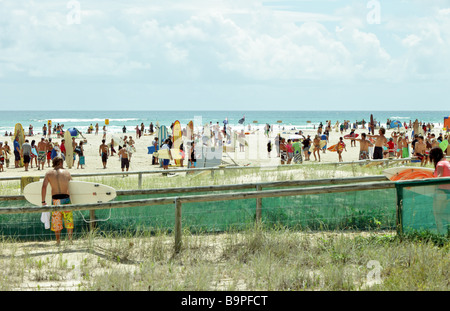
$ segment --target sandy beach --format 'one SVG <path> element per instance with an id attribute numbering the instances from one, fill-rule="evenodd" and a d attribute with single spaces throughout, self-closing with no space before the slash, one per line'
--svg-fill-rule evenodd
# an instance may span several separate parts
<path id="1" fill-rule="evenodd" d="M 246 137 L 248 144 L 246 151 L 240 151 L 239 144 L 236 144 L 235 153 L 227 147 L 227 152 L 223 153 L 222 159 L 225 165 L 232 165 L 271 166 L 280 164 L 280 159 L 277 155 L 275 144 L 275 138 L 278 133 L 287 140 L 292 135 L 299 131 L 295 129 L 288 130 L 286 127 L 283 131 L 283 125 L 275 125 L 273 130 L 268 137 L 265 136 L 264 131 L 253 126 Z M 118 154 L 109 157 L 106 169 L 103 168 L 102 162 L 99 153 L 99 148 L 103 135 L 100 130 L 98 135 L 82 133 L 86 140 L 84 144 L 85 164 L 82 169 L 77 167 L 78 155 L 73 167 L 70 169 L 71 173 L 90 173 L 121 172 L 121 167 Z M 148 152 L 147 147 L 151 146 L 154 135 L 145 134 L 138 138 L 134 132 L 129 132 L 125 135 L 131 136 L 135 143 L 136 152 L 132 154 L 129 171 L 138 171 L 163 170 L 157 165 L 151 165 L 152 157 Z M 36 164 L 26 172 L 24 167 L 14 168 L 14 156 L 12 153 L 9 168 L 4 167 L 4 172 L 0 172 L 0 177 L 6 177 L 39 176 L 44 174 L 47 170 L 52 169 L 46 163 L 43 171 L 37 169 Z M 359 154 L 359 142 L 356 142 L 356 146 L 351 146 L 350 139 L 344 139 L 347 150 L 342 153 L 343 161 L 357 161 Z M 321 162 L 338 162 L 338 154 L 327 150 L 324 154 L 321 150 L 320 155 Z M 340 137 L 350 133 L 348 129 L 343 135 L 333 129 L 331 130 L 327 147 L 337 143 Z M 316 129 L 302 131 L 304 136 L 310 135 L 312 140 L 317 133 Z M 33 136 L 26 136 L 30 143 L 33 140 L 39 142 L 42 136 L 38 134 Z M 111 133 L 106 135 L 106 143 L 110 143 L 112 135 L 118 137 L 125 134 Z M 0 141 L 7 141 L 12 148 L 13 142 L 13 137 L 2 137 Z M 269 140 L 273 143 L 272 151 L 269 158 L 267 150 L 267 144 Z M 61 144 L 61 138 L 57 138 L 55 134 L 51 134 L 52 142 Z M 354 132 L 360 135 L 363 133 L 369 133 L 367 129 L 358 128 Z M 312 163 L 316 162 L 312 153 L 309 160 L 302 163 Z M 440 128 L 435 128 L 432 132 L 438 136 L 440 132 Z M 386 138 L 391 137 L 392 130 L 386 130 Z M 175 161 L 171 161 L 171 166 L 168 168 L 178 168 L 173 165 Z M 79 136 L 75 139 L 79 143 L 83 138 Z M 406 132 L 411 137 L 411 131 L 409 128 Z M 187 168 L 187 159 L 184 162 L 184 168 Z M 114 150 L 118 151 L 117 145 Z"/>

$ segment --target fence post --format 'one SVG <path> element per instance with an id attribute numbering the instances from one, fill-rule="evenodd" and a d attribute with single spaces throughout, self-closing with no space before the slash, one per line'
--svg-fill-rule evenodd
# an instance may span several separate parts
<path id="1" fill-rule="evenodd" d="M 395 188 L 397 193 L 397 201 L 396 220 L 397 235 L 401 236 L 403 232 L 402 223 L 402 214 L 403 194 L 403 188 L 400 184 L 399 186 L 396 182 Z"/>
<path id="2" fill-rule="evenodd" d="M 142 189 L 142 173 L 139 173 L 138 176 L 138 189 Z"/>
<path id="3" fill-rule="evenodd" d="M 261 223 L 262 215 L 262 198 L 257 198 L 256 201 L 256 223 L 257 225 Z M 256 186 L 256 191 L 258 192 L 262 190 L 262 187 L 259 185 Z"/>
<path id="4" fill-rule="evenodd" d="M 175 205 L 176 209 L 175 214 L 175 252 L 178 253 L 180 252 L 182 243 L 182 223 L 181 219 L 182 213 L 182 202 L 177 199 L 179 198 L 175 198 Z"/>
<path id="5" fill-rule="evenodd" d="M 96 224 L 95 223 L 95 218 L 96 218 L 95 214 L 95 210 L 91 210 L 89 211 L 90 215 L 90 220 L 89 224 L 90 232 L 93 232 L 95 228 Z"/>

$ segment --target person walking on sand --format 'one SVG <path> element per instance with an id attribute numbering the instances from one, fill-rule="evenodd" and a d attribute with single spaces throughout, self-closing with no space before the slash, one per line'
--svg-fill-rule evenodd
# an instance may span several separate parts
<path id="1" fill-rule="evenodd" d="M 342 137 L 340 137 L 340 140 L 337 145 L 337 151 L 339 158 L 339 162 L 343 162 L 342 155 L 342 153 L 344 150 L 347 151 L 346 148 L 346 146 L 344 142 Z"/>
<path id="2" fill-rule="evenodd" d="M 21 160 L 20 151 L 20 145 L 18 141 L 19 138 L 17 137 L 15 137 L 13 144 L 15 160 L 15 168 L 19 168 L 20 158 Z"/>
<path id="3" fill-rule="evenodd" d="M 321 139 L 320 139 L 319 135 L 315 135 L 315 137 L 313 141 L 313 147 L 314 145 L 313 154 L 315 158 L 315 161 L 317 161 L 317 157 L 318 155 L 319 162 L 321 161 L 320 156 L 320 143 Z M 317 152 L 317 156 L 316 155 Z"/>
<path id="4" fill-rule="evenodd" d="M 105 139 L 102 139 L 102 143 L 99 147 L 99 155 L 101 156 L 102 160 L 103 168 L 106 169 L 107 161 L 109 154 L 109 149 L 107 145 L 105 143 Z"/>
<path id="5" fill-rule="evenodd" d="M 43 207 L 47 205 L 46 199 L 47 187 L 50 184 L 52 191 L 52 205 L 58 206 L 71 204 L 69 189 L 69 182 L 73 179 L 67 170 L 63 169 L 63 161 L 62 157 L 56 156 L 52 161 L 53 170 L 49 171 L 45 174 L 41 192 L 42 203 Z M 51 212 L 51 230 L 55 232 L 56 242 L 58 246 L 60 243 L 60 238 L 63 227 L 63 219 L 64 221 L 64 225 L 68 233 L 69 241 L 72 241 L 72 236 L 74 227 L 73 214 L 71 211 L 58 211 Z"/>
<path id="6" fill-rule="evenodd" d="M 22 154 L 25 171 L 28 171 L 28 167 L 31 161 L 32 148 L 30 144 L 28 139 L 26 139 L 24 144 L 22 146 L 21 152 Z"/>
<path id="7" fill-rule="evenodd" d="M 126 146 L 125 146 L 121 148 L 120 149 L 118 152 L 118 156 L 120 157 L 121 161 L 121 169 L 123 173 L 125 168 L 128 173 L 129 167 L 129 160 L 128 156 L 129 154 L 127 150 Z"/>
<path id="8" fill-rule="evenodd" d="M 42 137 L 40 142 L 39 142 L 37 146 L 38 158 L 38 170 L 42 169 L 43 171 L 46 160 L 46 156 L 47 144 L 44 137 Z"/>

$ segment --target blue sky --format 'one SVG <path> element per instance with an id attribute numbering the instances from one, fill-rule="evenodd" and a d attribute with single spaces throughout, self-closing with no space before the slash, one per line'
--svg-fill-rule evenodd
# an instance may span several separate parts
<path id="1" fill-rule="evenodd" d="M 449 106 L 450 48 L 450 0 L 298 0 L 294 1 L 222 0 L 77 0 L 37 0 L 33 1 L 0 0 L 0 103 L 3 110 L 25 109 L 138 110 L 442 110 Z"/>

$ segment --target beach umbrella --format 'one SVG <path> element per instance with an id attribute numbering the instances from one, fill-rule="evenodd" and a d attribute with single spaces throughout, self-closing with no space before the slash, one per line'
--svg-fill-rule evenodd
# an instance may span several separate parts
<path id="1" fill-rule="evenodd" d="M 75 128 L 70 128 L 67 130 L 71 135 L 73 137 L 77 137 L 79 135 L 79 131 Z"/>
<path id="2" fill-rule="evenodd" d="M 390 128 L 394 128 L 403 127 L 403 126 L 401 122 L 397 120 L 393 121 L 390 123 Z"/>
<path id="3" fill-rule="evenodd" d="M 290 134 L 289 139 L 303 139 L 303 136 L 295 134 L 291 135 Z"/>

